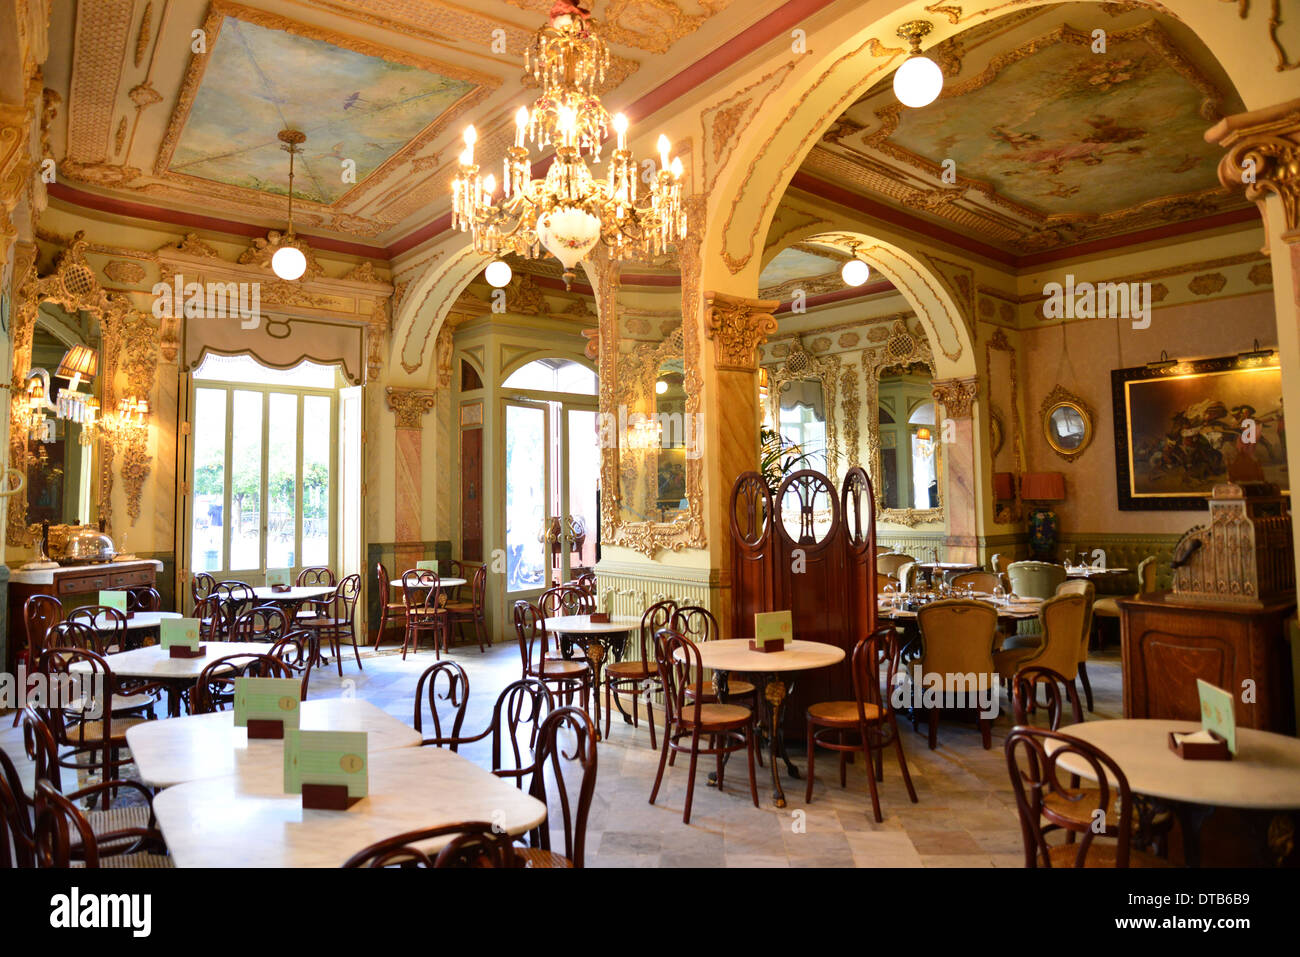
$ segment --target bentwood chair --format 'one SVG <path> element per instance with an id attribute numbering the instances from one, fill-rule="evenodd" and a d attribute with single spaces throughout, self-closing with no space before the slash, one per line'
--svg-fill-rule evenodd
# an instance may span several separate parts
<path id="1" fill-rule="evenodd" d="M 412 652 L 417 652 L 420 639 L 425 632 L 432 636 L 436 658 L 446 647 L 449 615 L 446 610 L 440 579 L 436 572 L 425 569 L 407 570 L 402 577 L 402 583 L 405 606 L 405 628 L 402 655 L 404 661 L 409 646 Z"/>
<path id="2" fill-rule="evenodd" d="M 215 641 L 227 640 L 226 623 L 220 597 L 214 593 L 199 600 L 194 607 L 193 616 L 200 621 L 199 629 L 201 639 Z"/>
<path id="3" fill-rule="evenodd" d="M 102 654 L 112 654 L 127 650 L 127 618 L 123 612 L 113 607 L 100 605 L 88 605 L 76 608 L 67 614 L 65 622 L 82 626 L 93 634 L 93 649 Z M 82 647 L 79 631 L 74 646 Z M 65 633 L 61 633 L 61 641 L 66 644 L 67 638 Z"/>
<path id="4" fill-rule="evenodd" d="M 100 773 L 105 780 L 117 777 L 116 772 L 132 759 L 118 756 L 127 749 L 126 730 L 147 719 L 136 714 L 123 716 L 104 704 L 118 699 L 121 686 L 104 657 L 89 648 L 52 646 L 43 651 L 38 668 L 54 686 L 78 688 L 83 692 L 73 701 L 49 702 L 36 708 L 36 713 L 52 733 L 59 751 L 55 763 L 57 767 L 80 772 Z M 132 694 L 149 695 L 160 693 L 163 689 L 161 685 L 132 685 Z M 103 792 L 105 810 L 110 800 L 108 792 Z"/>
<path id="5" fill-rule="evenodd" d="M 390 574 L 384 564 L 381 562 L 376 564 L 377 588 L 380 617 L 375 634 L 374 647 L 377 651 L 391 619 L 394 623 L 399 624 L 404 634 L 406 629 L 407 603 L 403 600 L 398 601 L 393 598 Z"/>
<path id="6" fill-rule="evenodd" d="M 1025 666 L 1017 672 L 1012 683 L 1013 716 L 1016 726 L 1030 726 L 1030 714 L 1038 710 L 1040 693 L 1047 713 L 1047 730 L 1054 732 L 1059 730 L 1068 691 L 1073 690 L 1064 676 L 1048 668 L 1036 666 Z M 1097 819 L 1092 812 L 1099 806 L 1094 787 L 1081 787 L 1078 775 L 1072 775 L 1069 781 L 1073 799 L 1067 800 L 1057 793 L 1046 794 L 1044 801 L 1055 815 L 1069 818 L 1081 825 L 1096 828 Z M 1152 843 L 1163 850 L 1173 822 L 1173 812 L 1136 801 L 1133 808 L 1133 823 L 1139 840 Z M 1106 814 L 1104 834 L 1116 838 L 1119 830 L 1116 805 L 1113 801 Z M 1073 843 L 1076 835 L 1072 832 L 1066 834 L 1066 842 Z M 1043 828 L 1047 831 L 1056 829 L 1056 825 L 1049 822 Z"/>
<path id="7" fill-rule="evenodd" d="M 672 615 L 671 629 L 694 643 L 716 640 L 720 638 L 720 629 L 715 616 L 708 609 L 698 606 L 683 606 Z M 758 691 L 756 684 L 731 674 L 727 684 L 727 700 L 744 699 L 752 711 L 757 711 Z M 720 701 L 711 682 L 707 687 L 701 687 L 700 691 L 704 696 L 702 700 L 706 703 L 714 703 Z M 696 693 L 694 686 L 688 682 L 683 691 L 689 701 Z"/>
<path id="8" fill-rule="evenodd" d="M 152 813 L 152 794 L 138 782 L 119 780 L 116 787 L 140 792 L 145 798 L 145 803 L 125 805 L 104 810 L 86 810 L 84 814 L 97 838 L 101 851 L 109 847 L 115 853 L 140 850 L 138 839 L 121 836 L 120 832 L 133 829 L 152 829 L 157 825 Z M 24 747 L 34 766 L 34 779 L 47 779 L 56 791 L 63 792 L 62 777 L 58 763 L 57 745 L 52 731 L 34 708 L 28 705 L 22 712 Z M 20 783 L 15 791 L 30 808 L 32 802 L 22 792 Z M 66 795 L 75 800 L 82 796 L 82 792 Z"/>
<path id="9" fill-rule="evenodd" d="M 588 571 L 580 575 L 576 580 L 576 586 L 590 595 L 595 599 L 597 595 L 597 577 L 595 572 Z"/>
<path id="10" fill-rule="evenodd" d="M 824 702 L 811 705 L 806 712 L 808 766 L 807 771 L 806 803 L 812 803 L 815 754 L 817 745 L 840 754 L 840 786 L 846 787 L 846 765 L 849 754 L 863 752 L 875 819 L 878 823 L 883 821 L 876 781 L 883 780 L 883 752 L 891 743 L 894 747 L 904 782 L 912 803 L 917 803 L 918 799 L 908 771 L 894 712 L 886 694 L 882 694 L 879 682 L 883 666 L 886 689 L 892 690 L 899 663 L 900 650 L 893 627 L 886 625 L 856 642 L 852 656 L 852 672 L 854 700 Z"/>
<path id="11" fill-rule="evenodd" d="M 353 647 L 354 657 L 359 670 L 364 670 L 360 659 L 357 634 L 355 628 L 356 609 L 360 594 L 360 574 L 350 574 L 340 581 L 331 597 L 323 601 L 315 603 L 316 613 L 315 617 L 298 619 L 294 622 L 298 627 L 307 629 L 315 634 L 320 644 L 329 643 L 340 678 L 343 674 L 341 644 L 345 642 Z"/>
<path id="12" fill-rule="evenodd" d="M 235 680 L 242 677 L 294 678 L 292 667 L 270 654 L 240 653 L 219 658 L 207 664 L 200 672 L 191 692 L 191 713 L 196 715 L 221 711 L 233 706 Z"/>
<path id="13" fill-rule="evenodd" d="M 521 791 L 527 788 L 534 762 L 533 753 L 542 723 L 554 708 L 554 699 L 544 683 L 535 678 L 523 678 L 510 683 L 497 698 L 489 725 L 480 733 L 473 736 L 439 737 L 422 739 L 421 746 L 448 747 L 453 750 L 491 738 L 491 771 L 498 777 L 513 781 Z M 464 686 L 467 699 L 468 685 Z"/>
<path id="14" fill-rule="evenodd" d="M 162 601 L 160 592 L 151 585 L 127 589 L 127 608 L 129 612 L 158 612 L 162 610 Z"/>
<path id="15" fill-rule="evenodd" d="M 1138 812 L 1124 772 L 1107 754 L 1089 743 L 1061 732 L 1019 725 L 1009 732 L 1005 745 L 1007 764 L 1020 818 L 1026 867 L 1165 867 L 1167 863 L 1154 855 L 1132 848 L 1133 824 Z M 1060 767 L 1060 761 L 1068 756 L 1089 767 L 1094 781 L 1084 788 L 1078 785 L 1078 776 Z M 1072 843 L 1048 844 L 1047 833 L 1060 828 L 1078 840 Z M 1095 822 L 1104 818 L 1108 822 L 1105 830 L 1096 827 Z"/>
<path id="16" fill-rule="evenodd" d="M 98 836 L 93 826 L 74 801 L 101 795 L 107 797 L 110 791 L 132 786 L 133 782 L 108 781 L 87 787 L 65 796 L 46 779 L 37 779 L 35 790 L 34 858 L 37 867 L 66 869 L 74 866 L 88 868 L 170 868 L 174 866 L 171 858 L 165 854 L 165 843 L 160 832 L 154 828 L 126 827 Z M 113 845 L 142 849 L 138 850 L 114 851 Z M 140 785 L 135 786 L 149 799 L 147 790 Z"/>
<path id="17" fill-rule="evenodd" d="M 716 785 L 719 791 L 723 789 L 726 754 L 743 749 L 747 751 L 749 780 L 754 807 L 759 807 L 755 769 L 755 735 L 753 713 L 748 707 L 732 704 L 706 703 L 701 686 L 703 670 L 698 649 L 690 639 L 672 629 L 660 629 L 655 635 L 658 669 L 664 688 L 665 723 L 660 760 L 649 803 L 654 804 L 671 754 L 685 752 L 691 755 L 682 822 L 689 824 L 698 758 L 701 754 L 716 756 Z M 707 740 L 709 747 L 701 747 L 701 739 Z"/>
<path id="18" fill-rule="evenodd" d="M 287 633 L 273 644 L 266 653 L 280 661 L 296 675 L 301 675 L 300 700 L 307 701 L 311 670 L 319 659 L 319 638 L 312 632 L 305 629 L 298 629 Z"/>
<path id="19" fill-rule="evenodd" d="M 997 626 L 997 612 L 993 605 L 982 601 L 947 599 L 928 604 L 918 611 L 917 618 L 923 649 L 921 659 L 921 673 L 941 683 L 941 705 L 947 708 L 976 709 L 984 750 L 991 748 L 991 719 L 978 710 L 981 696 L 998 696 L 999 690 L 995 674 L 992 648 Z M 940 707 L 928 707 L 928 747 L 932 750 L 936 749 Z"/>
<path id="20" fill-rule="evenodd" d="M 1085 579 L 1068 580 L 1057 588 L 1057 594 L 1078 594 L 1084 598 L 1085 607 L 1076 665 L 1076 677 L 1083 687 L 1088 712 L 1093 712 L 1093 696 L 1087 669 L 1087 664 L 1093 624 L 1095 599 L 1096 592 L 1094 582 Z"/>
<path id="21" fill-rule="evenodd" d="M 441 578 L 460 578 L 468 581 L 470 577 L 466 572 L 465 566 L 462 562 L 452 559 L 439 559 L 438 564 L 438 571 Z M 462 586 L 456 585 L 444 589 L 449 602 L 460 599 L 460 590 Z"/>
<path id="22" fill-rule="evenodd" d="M 200 572 L 192 576 L 190 584 L 192 600 L 196 605 L 212 593 L 216 585 L 216 580 L 210 573 Z"/>
<path id="23" fill-rule="evenodd" d="M 514 849 L 524 866 L 538 868 L 583 868 L 587 825 L 597 774 L 597 729 L 594 721 L 585 710 L 566 706 L 551 711 L 542 722 L 538 732 L 533 764 L 529 772 L 529 794 L 547 807 L 547 818 L 527 835 L 528 846 Z M 563 854 L 552 848 L 552 832 L 558 830 L 563 843 Z"/>
<path id="24" fill-rule="evenodd" d="M 77 608 L 70 613 L 67 619 L 52 628 L 48 636 L 51 645 L 87 649 L 105 657 L 126 650 L 127 629 L 125 616 L 119 609 L 96 605 Z M 141 678 L 121 678 L 112 699 L 112 710 L 115 715 L 124 716 L 149 711 L 151 716 L 159 698 L 157 685 Z M 143 686 L 146 690 L 138 693 Z"/>
<path id="25" fill-rule="evenodd" d="M 486 591 L 487 565 L 481 565 L 474 571 L 471 582 L 471 598 L 467 600 L 460 598 L 452 598 L 447 601 L 445 607 L 449 617 L 448 624 L 449 631 L 461 623 L 473 625 L 481 652 L 485 652 L 485 644 L 487 639 L 486 620 Z"/>
<path id="26" fill-rule="evenodd" d="M 221 611 L 221 635 L 229 635 L 236 619 L 247 609 L 257 604 L 257 599 L 252 587 L 246 583 L 232 580 L 216 582 L 211 593 L 219 599 Z"/>
<path id="27" fill-rule="evenodd" d="M 1002 680 L 1010 682 L 1017 671 L 1026 666 L 1034 666 L 1047 668 L 1062 675 L 1068 683 L 1067 691 L 1074 710 L 1075 721 L 1083 721 L 1082 712 L 1075 686 L 1080 635 L 1088 608 L 1084 596 L 1077 594 L 1061 594 L 1045 602 L 1040 611 L 1043 630 L 1041 636 L 1028 635 L 1008 639 L 1000 650 L 993 655 L 994 666 Z M 1027 642 L 1040 636 L 1042 642 L 1033 646 Z"/>
<path id="28" fill-rule="evenodd" d="M 337 583 L 334 573 L 327 566 L 312 566 L 303 568 L 298 574 L 295 583 L 297 587 L 335 587 Z"/>
<path id="29" fill-rule="evenodd" d="M 282 608 L 272 604 L 266 604 L 247 609 L 234 620 L 230 634 L 230 641 L 245 643 L 276 642 L 289 631 L 289 622 Z"/>
<path id="30" fill-rule="evenodd" d="M 558 585 L 545 590 L 538 597 L 537 603 L 546 618 L 579 615 L 588 615 L 594 613 L 595 609 L 594 595 L 587 592 L 575 585 Z"/>
<path id="31" fill-rule="evenodd" d="M 16 768 L 6 752 L 0 748 L 0 870 L 34 867 L 33 801 L 27 794 Z"/>
<path id="32" fill-rule="evenodd" d="M 46 637 L 51 628 L 62 620 L 62 603 L 53 596 L 38 594 L 26 599 L 23 606 L 23 617 L 26 635 L 26 646 L 18 650 L 28 672 L 33 672 L 46 643 Z M 12 726 L 17 726 L 20 718 L 20 712 L 16 710 Z"/>
<path id="33" fill-rule="evenodd" d="M 370 845 L 350 857 L 342 866 L 346 868 L 510 868 L 522 866 L 509 835 L 497 832 L 492 824 L 485 822 L 465 822 L 403 833 Z M 418 845 L 450 835 L 455 837 L 431 857 L 432 852 L 423 851 Z"/>
<path id="34" fill-rule="evenodd" d="M 539 679 L 567 704 L 571 704 L 575 695 L 579 695 L 583 709 L 588 708 L 592 687 L 592 670 L 587 661 L 551 656 L 551 636 L 545 624 L 545 617 L 539 607 L 521 599 L 515 602 L 513 616 L 522 662 L 522 677 Z"/>
<path id="35" fill-rule="evenodd" d="M 651 605 L 643 614 L 638 632 L 639 652 L 637 659 L 608 663 L 605 667 L 605 736 L 609 737 L 612 697 L 626 688 L 632 692 L 633 727 L 639 729 L 639 705 L 643 695 L 645 699 L 652 751 L 657 748 L 651 693 L 657 688 L 663 690 L 658 674 L 658 665 L 653 652 L 654 634 L 662 628 L 668 627 L 677 608 L 675 601 L 665 600 Z"/>
<path id="36" fill-rule="evenodd" d="M 464 669 L 452 660 L 439 662 L 425 670 L 418 679 L 414 702 L 413 725 L 415 730 L 424 734 L 423 704 L 427 701 L 433 732 L 432 738 L 436 740 L 450 739 L 450 750 L 456 750 L 469 699 L 469 681 Z M 447 703 L 449 714 L 444 717 L 439 710 L 439 699 Z M 438 682 L 440 677 L 446 677 L 446 689 L 439 695 Z M 443 725 L 449 722 L 449 726 L 445 735 Z"/>

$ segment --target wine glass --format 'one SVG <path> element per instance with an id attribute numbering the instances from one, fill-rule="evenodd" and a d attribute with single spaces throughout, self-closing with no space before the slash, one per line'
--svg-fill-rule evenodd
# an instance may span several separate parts
<path id="1" fill-rule="evenodd" d="M 1003 586 L 999 583 L 994 587 L 993 594 L 994 602 L 998 604 L 1004 603 L 1005 599 L 1005 592 Z"/>

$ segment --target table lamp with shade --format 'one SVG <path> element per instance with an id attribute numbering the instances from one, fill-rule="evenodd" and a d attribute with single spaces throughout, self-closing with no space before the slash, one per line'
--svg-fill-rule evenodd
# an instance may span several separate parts
<path id="1" fill-rule="evenodd" d="M 1058 518 L 1050 504 L 1066 500 L 1063 472 L 1022 473 L 1020 485 L 1020 498 L 1030 506 L 1029 519 L 1030 552 L 1033 559 L 1043 561 L 1054 560 L 1058 534 Z"/>

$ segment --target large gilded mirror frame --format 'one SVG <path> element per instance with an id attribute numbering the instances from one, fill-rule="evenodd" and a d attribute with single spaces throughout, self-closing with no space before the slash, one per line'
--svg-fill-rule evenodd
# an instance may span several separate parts
<path id="1" fill-rule="evenodd" d="M 87 243 L 79 231 L 65 249 L 56 256 L 54 271 L 44 276 L 38 275 L 36 246 L 21 243 L 16 260 L 11 336 L 13 343 L 10 430 L 10 467 L 26 472 L 29 463 L 27 414 L 23 401 L 27 373 L 31 370 L 34 335 L 41 304 L 50 302 L 74 314 L 86 312 L 99 323 L 101 342 L 100 373 L 102 377 L 101 408 L 108 411 L 117 405 L 113 382 L 128 329 L 138 324 L 149 325 L 143 314 L 134 309 L 127 295 L 106 292 L 85 257 Z M 99 435 L 96 440 L 96 495 L 99 519 L 111 530 L 114 445 Z M 12 546 L 30 546 L 39 539 L 40 526 L 27 523 L 28 499 L 25 487 L 9 498 L 5 541 Z M 147 462 L 144 448 L 126 447 L 123 458 L 129 462 Z M 149 470 L 145 463 L 140 478 Z"/>
<path id="2" fill-rule="evenodd" d="M 627 354 L 619 349 L 618 265 L 602 255 L 588 266 L 597 281 L 599 404 L 602 421 L 620 423 L 619 405 L 630 406 L 628 388 L 634 396 L 653 395 L 655 374 L 666 358 L 683 358 L 686 421 L 698 424 L 700 395 L 698 336 L 693 323 L 684 322 L 680 330 L 661 342 L 640 344 Z M 620 447 L 624 439 L 618 427 L 602 429 L 609 442 L 602 451 L 601 480 L 602 540 L 607 544 L 629 548 L 652 559 L 659 549 L 671 551 L 705 547 L 707 540 L 704 526 L 702 492 L 703 484 L 702 455 L 688 455 L 685 460 L 687 508 L 670 522 L 628 521 L 623 517 L 621 480 L 626 463 Z M 684 255 L 682 276 L 683 302 L 694 301 L 687 296 L 698 296 L 698 258 Z M 697 425 L 693 426 L 698 450 L 702 438 Z"/>
<path id="3" fill-rule="evenodd" d="M 836 424 L 837 396 L 841 359 L 839 355 L 819 357 L 807 351 L 801 339 L 797 335 L 791 343 L 790 352 L 777 364 L 764 366 L 768 372 L 768 412 L 771 423 L 780 423 L 781 397 L 794 383 L 806 380 L 817 380 L 821 384 L 825 414 L 825 445 L 826 475 L 838 488 L 839 474 L 840 443 Z M 812 467 L 804 464 L 801 468 Z"/>
<path id="4" fill-rule="evenodd" d="M 927 365 L 933 376 L 934 362 L 931 347 L 926 339 L 909 331 L 905 320 L 899 319 L 894 322 L 888 339 L 880 346 L 863 350 L 862 361 L 866 383 L 866 408 L 870 417 L 868 433 L 869 437 L 868 462 L 873 488 L 884 489 L 881 437 L 879 425 L 879 380 L 892 370 L 901 370 L 917 364 Z M 940 440 L 936 445 L 936 472 L 939 477 L 940 503 L 938 507 L 926 509 L 908 508 L 885 508 L 881 496 L 877 497 L 877 520 L 910 527 L 928 523 L 941 523 L 945 520 L 942 493 L 944 479 L 942 454 L 944 445 Z"/>

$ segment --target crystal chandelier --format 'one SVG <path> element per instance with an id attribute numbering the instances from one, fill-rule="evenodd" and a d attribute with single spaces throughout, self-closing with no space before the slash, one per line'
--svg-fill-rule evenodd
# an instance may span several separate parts
<path id="1" fill-rule="evenodd" d="M 628 120 L 621 113 L 611 118 L 594 90 L 603 80 L 609 61 L 609 50 L 584 12 L 570 5 L 569 12 L 553 13 L 550 22 L 537 32 L 524 63 L 542 89 L 531 110 L 521 106 L 516 116 L 516 136 L 504 159 L 500 196 L 494 174 L 482 175 L 473 157 L 477 134 L 473 126 L 466 127 L 459 174 L 453 184 L 453 221 L 458 228 L 471 234 L 476 252 L 495 255 L 511 253 L 527 258 L 539 258 L 543 247 L 563 264 L 566 289 L 575 277 L 574 267 L 601 242 L 616 260 L 654 257 L 684 236 L 687 227 L 681 204 L 680 181 L 683 169 L 680 157 L 669 159 L 670 145 L 665 135 L 658 138 L 660 165 L 646 188 L 639 180 L 639 167 L 627 145 Z M 528 140 L 540 149 L 554 145 L 555 157 L 543 179 L 532 179 Z M 601 162 L 602 144 L 612 129 L 617 138 L 604 176 L 597 176 L 589 165 Z"/>

